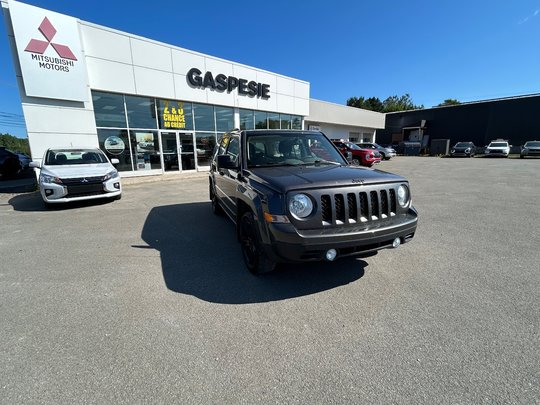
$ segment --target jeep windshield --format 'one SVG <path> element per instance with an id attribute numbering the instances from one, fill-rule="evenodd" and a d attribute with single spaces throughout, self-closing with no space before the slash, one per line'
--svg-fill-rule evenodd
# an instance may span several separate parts
<path id="1" fill-rule="evenodd" d="M 258 167 L 283 166 L 330 165 L 346 165 L 347 163 L 341 155 L 324 135 L 317 133 L 263 133 L 248 134 L 247 139 L 247 164 L 249 168 Z"/>

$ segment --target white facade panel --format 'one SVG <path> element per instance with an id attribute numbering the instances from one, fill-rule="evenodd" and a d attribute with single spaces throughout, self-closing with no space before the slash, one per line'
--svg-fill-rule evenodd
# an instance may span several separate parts
<path id="1" fill-rule="evenodd" d="M 132 56 L 134 65 L 170 72 L 172 72 L 172 63 L 171 48 L 135 38 L 130 38 Z"/>
<path id="2" fill-rule="evenodd" d="M 308 83 L 306 83 L 295 80 L 294 83 L 294 96 L 298 98 L 309 99 L 309 92 L 310 88 Z"/>
<path id="3" fill-rule="evenodd" d="M 309 117 L 306 118 L 307 121 L 322 122 L 333 124 L 347 125 L 356 126 L 361 125 L 370 128 L 379 128 L 381 129 L 385 127 L 385 114 L 337 104 L 311 99 L 310 102 L 309 113 Z"/>
<path id="4" fill-rule="evenodd" d="M 133 66 L 121 63 L 88 57 L 87 56 L 86 61 L 88 69 L 89 83 L 91 88 L 107 91 L 121 93 L 136 94 Z"/>
<path id="5" fill-rule="evenodd" d="M 184 101 L 190 101 L 204 103 L 208 103 L 206 91 L 188 86 L 187 83 L 186 76 L 174 74 L 175 95 L 176 99 Z"/>
<path id="6" fill-rule="evenodd" d="M 123 35 L 106 30 L 81 24 L 81 36 L 86 56 L 90 56 L 94 57 L 128 64 L 132 64 L 132 59 L 131 54 L 129 36 Z"/>
<path id="7" fill-rule="evenodd" d="M 211 89 L 206 89 L 207 102 L 210 104 L 214 104 L 228 106 L 236 106 L 235 99 L 235 93 L 228 93 L 227 91 L 221 92 L 215 91 Z"/>
<path id="8" fill-rule="evenodd" d="M 270 95 L 270 98 L 265 100 L 260 98 L 257 99 L 257 109 L 265 111 L 277 112 L 278 108 L 277 103 L 277 94 L 271 91 L 269 95 Z"/>
<path id="9" fill-rule="evenodd" d="M 277 111 L 281 113 L 284 113 L 289 114 L 294 111 L 294 97 L 288 95 L 278 94 L 276 95 L 277 101 Z"/>
<path id="10" fill-rule="evenodd" d="M 172 72 L 167 72 L 136 66 L 134 66 L 134 71 L 135 83 L 137 94 L 142 95 L 159 97 L 173 99 L 175 98 L 175 90 Z"/>
<path id="11" fill-rule="evenodd" d="M 239 65 L 237 65 L 233 64 L 233 71 L 232 75 L 238 78 L 243 78 L 249 81 L 257 81 L 257 70 L 255 69 L 249 68 Z"/>
<path id="12" fill-rule="evenodd" d="M 258 101 L 256 97 L 251 97 L 248 96 L 244 97 L 238 97 L 237 100 L 237 105 L 239 108 L 250 109 L 258 109 Z"/>
<path id="13" fill-rule="evenodd" d="M 185 77 L 188 71 L 192 68 L 197 68 L 203 72 L 206 70 L 204 57 L 193 53 L 175 49 L 172 49 L 173 72 L 176 74 L 184 75 L 184 83 L 185 81 Z"/>
<path id="14" fill-rule="evenodd" d="M 308 116 L 310 111 L 310 99 L 296 98 L 294 100 L 294 114 L 302 116 Z"/>
<path id="15" fill-rule="evenodd" d="M 257 71 L 257 82 L 260 83 L 267 84 L 270 86 L 270 90 L 271 94 L 275 94 L 277 91 L 276 92 L 277 86 L 277 76 L 261 71 Z"/>
<path id="16" fill-rule="evenodd" d="M 320 131 L 326 134 L 330 139 L 343 140 L 349 140 L 350 133 L 357 133 L 360 137 L 367 136 L 364 134 L 369 134 L 370 138 L 369 142 L 373 142 L 375 138 L 375 130 L 372 128 L 361 127 L 355 126 L 345 126 L 333 124 L 323 123 L 316 123 L 309 121 L 305 121 L 305 129 L 309 129 L 309 125 L 315 125 L 320 128 Z"/>
<path id="17" fill-rule="evenodd" d="M 275 91 L 279 94 L 291 96 L 294 96 L 294 82 L 293 80 L 278 76 L 277 79 L 277 88 Z"/>
<path id="18" fill-rule="evenodd" d="M 53 106 L 33 104 L 22 104 L 28 132 L 57 133 L 70 133 L 74 134 L 79 133 L 92 134 L 96 134 L 95 121 L 93 110 L 89 109 Z"/>
<path id="19" fill-rule="evenodd" d="M 32 159 L 37 161 L 41 161 L 46 150 L 50 148 L 59 147 L 93 148 L 98 148 L 98 139 L 96 134 L 63 133 L 50 133 L 28 132 L 29 143 L 31 151 Z"/>
<path id="20" fill-rule="evenodd" d="M 223 74 L 227 76 L 233 76 L 233 64 L 225 62 L 211 58 L 206 58 L 205 62 L 206 70 L 212 72 L 214 79 L 219 74 Z M 205 71 L 203 71 L 204 76 Z"/>

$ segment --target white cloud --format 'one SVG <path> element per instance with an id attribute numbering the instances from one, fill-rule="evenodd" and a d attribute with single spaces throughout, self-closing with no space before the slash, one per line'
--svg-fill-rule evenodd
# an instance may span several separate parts
<path id="1" fill-rule="evenodd" d="M 540 9 L 538 9 L 534 11 L 534 13 L 526 17 L 518 22 L 519 25 L 523 24 L 530 20 L 530 19 L 536 17 L 539 13 L 540 15 Z"/>

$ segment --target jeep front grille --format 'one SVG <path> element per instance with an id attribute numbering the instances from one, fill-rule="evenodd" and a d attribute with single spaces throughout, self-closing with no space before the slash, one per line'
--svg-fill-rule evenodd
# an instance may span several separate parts
<path id="1" fill-rule="evenodd" d="M 321 207 L 322 224 L 326 226 L 362 223 L 380 220 L 395 216 L 397 204 L 396 197 L 396 193 L 393 188 L 352 193 L 343 193 L 323 194 L 320 199 Z"/>

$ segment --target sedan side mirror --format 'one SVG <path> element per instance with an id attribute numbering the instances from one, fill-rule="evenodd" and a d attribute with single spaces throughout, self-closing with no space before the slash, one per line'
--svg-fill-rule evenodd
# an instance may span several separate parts
<path id="1" fill-rule="evenodd" d="M 112 159 L 111 160 L 111 164 L 116 165 L 120 163 L 119 159 L 115 158 L 114 158 Z"/>
<path id="2" fill-rule="evenodd" d="M 40 163 L 35 161 L 31 161 L 29 164 L 29 167 L 32 168 L 39 168 L 41 167 Z"/>

